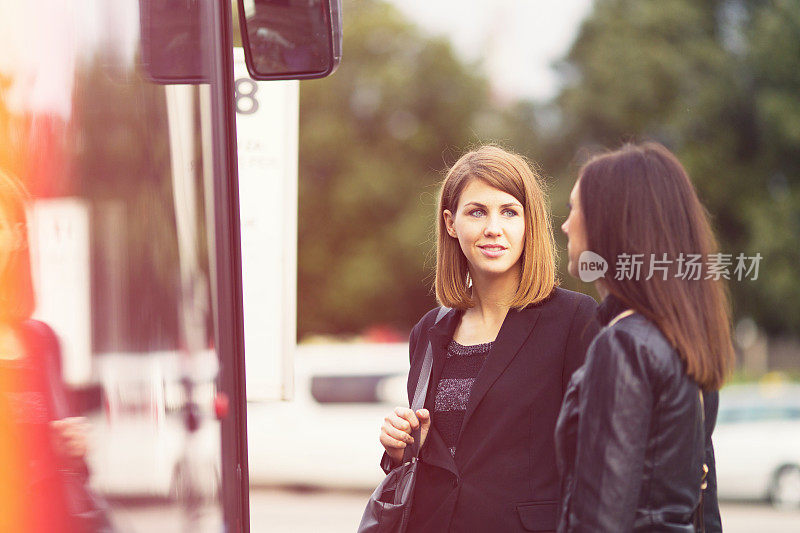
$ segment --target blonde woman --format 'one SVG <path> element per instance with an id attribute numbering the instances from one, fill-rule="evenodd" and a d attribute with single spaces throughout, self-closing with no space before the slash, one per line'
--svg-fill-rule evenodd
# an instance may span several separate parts
<path id="1" fill-rule="evenodd" d="M 66 395 L 60 375 L 60 355 L 57 337 L 45 323 L 31 319 L 34 309 L 34 294 L 30 268 L 25 211 L 28 195 L 21 182 L 0 169 L 0 473 L 0 531 L 23 531 L 27 533 L 51 533 L 81 531 L 99 531 L 103 516 L 75 496 L 89 495 L 80 485 L 74 482 L 76 489 L 70 491 L 65 481 L 68 475 L 83 482 L 88 474 L 85 463 L 87 429 L 83 419 L 68 416 Z M 96 519 L 98 528 L 90 528 Z"/>
<path id="2" fill-rule="evenodd" d="M 426 313 L 410 334 L 409 398 L 413 395 L 429 343 L 433 354 L 433 368 L 424 408 L 416 411 L 400 406 L 386 417 L 379 438 L 386 451 L 381 466 L 388 472 L 402 461 L 404 448 L 412 442 L 412 430 L 420 428 L 420 462 L 408 531 L 555 531 L 559 504 L 559 486 L 553 435 L 562 398 L 572 372 L 582 364 L 588 344 L 597 330 L 594 319 L 596 304 L 592 298 L 557 287 L 553 236 L 548 203 L 540 179 L 522 157 L 490 145 L 463 155 L 450 169 L 442 185 L 437 212 L 437 265 L 435 289 L 440 306 L 451 308 L 437 323 L 438 308 Z"/>

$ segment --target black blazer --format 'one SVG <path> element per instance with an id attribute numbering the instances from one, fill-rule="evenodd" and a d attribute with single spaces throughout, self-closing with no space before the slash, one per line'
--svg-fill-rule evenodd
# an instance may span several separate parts
<path id="1" fill-rule="evenodd" d="M 554 430 L 563 395 L 572 373 L 583 363 L 587 347 L 599 329 L 595 318 L 596 302 L 588 296 L 557 287 L 546 301 L 519 311 L 509 311 L 490 353 L 473 386 L 458 441 L 456 455 L 452 456 L 434 424 L 419 455 L 421 461 L 408 532 L 483 531 L 552 531 L 556 529 L 559 504 L 559 482 L 554 445 Z M 438 380 L 446 357 L 446 349 L 463 312 L 452 310 L 434 326 L 437 308 L 426 314 L 411 332 L 410 340 L 409 401 L 413 395 L 429 340 L 432 346 L 434 360 L 431 381 L 425 405 L 432 413 Z"/>

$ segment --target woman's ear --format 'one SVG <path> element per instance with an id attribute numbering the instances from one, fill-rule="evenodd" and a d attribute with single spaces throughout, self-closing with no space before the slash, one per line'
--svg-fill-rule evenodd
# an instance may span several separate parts
<path id="1" fill-rule="evenodd" d="M 457 239 L 457 234 L 454 227 L 454 218 L 450 210 L 445 209 L 442 214 L 447 232 L 450 236 Z"/>

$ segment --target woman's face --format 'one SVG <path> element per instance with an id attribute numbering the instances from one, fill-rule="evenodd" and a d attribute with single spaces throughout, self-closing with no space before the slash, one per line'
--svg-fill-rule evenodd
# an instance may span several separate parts
<path id="1" fill-rule="evenodd" d="M 523 206 L 515 197 L 501 190 L 492 187 L 480 179 L 472 179 L 462 191 L 456 211 L 444 210 L 443 215 L 448 234 L 452 237 L 458 239 L 461 249 L 468 261 L 471 275 L 474 279 L 483 276 L 495 276 L 512 272 L 518 265 L 524 247 L 525 237 L 525 220 Z"/>
<path id="2" fill-rule="evenodd" d="M 583 214 L 580 202 L 580 198 L 579 190 L 580 180 L 577 180 L 570 194 L 569 206 L 570 210 L 568 218 L 561 227 L 568 239 L 568 258 L 569 256 L 568 270 L 569 274 L 577 278 L 578 276 L 578 263 L 580 255 L 587 250 L 587 240 Z"/>

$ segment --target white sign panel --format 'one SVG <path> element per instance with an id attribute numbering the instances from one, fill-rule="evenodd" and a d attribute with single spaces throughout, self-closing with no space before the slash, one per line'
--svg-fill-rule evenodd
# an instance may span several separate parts
<path id="1" fill-rule="evenodd" d="M 73 198 L 56 198 L 35 200 L 29 212 L 29 241 L 31 245 L 32 264 L 36 301 L 34 317 L 47 323 L 56 332 L 60 341 L 63 376 L 66 382 L 72 384 L 85 384 L 91 379 L 91 307 L 89 233 L 89 207 L 84 200 Z"/>
<path id="2" fill-rule="evenodd" d="M 236 103 L 242 261 L 243 301 L 247 396 L 249 400 L 289 399 L 292 395 L 292 369 L 296 340 L 297 197 L 298 121 L 299 82 L 295 81 L 256 82 L 248 76 L 242 48 L 235 48 Z"/>

